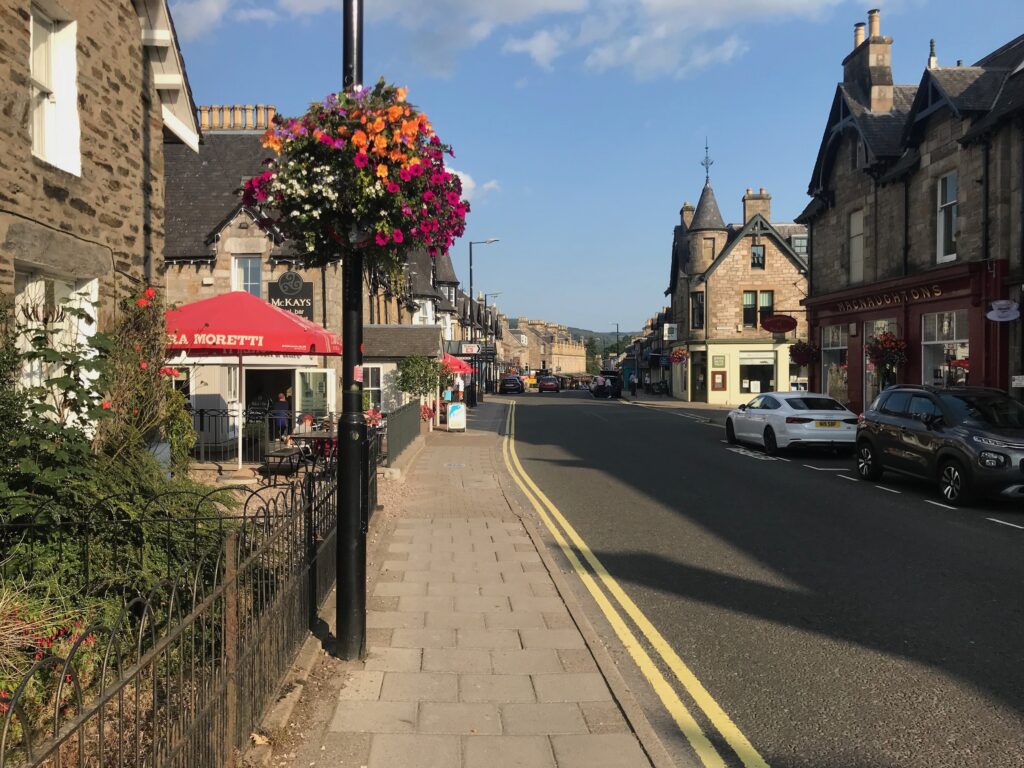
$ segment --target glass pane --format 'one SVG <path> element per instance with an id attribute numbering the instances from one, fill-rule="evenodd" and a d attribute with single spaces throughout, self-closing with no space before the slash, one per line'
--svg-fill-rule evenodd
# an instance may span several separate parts
<path id="1" fill-rule="evenodd" d="M 774 297 L 773 291 L 761 291 L 760 294 L 760 305 L 762 308 L 767 307 L 773 307 Z"/>
<path id="2" fill-rule="evenodd" d="M 861 209 L 850 214 L 849 225 L 849 231 L 851 239 L 855 236 L 863 234 L 863 212 Z"/>
<path id="3" fill-rule="evenodd" d="M 316 416 L 326 416 L 328 412 L 327 392 L 328 378 L 328 371 L 299 371 L 298 397 L 295 409 L 303 414 L 310 413 Z"/>
<path id="4" fill-rule="evenodd" d="M 49 91 L 52 91 L 51 77 L 50 50 L 52 27 L 48 19 L 41 15 L 37 8 L 32 8 L 32 54 L 31 61 L 32 75 L 35 80 Z"/>
<path id="5" fill-rule="evenodd" d="M 872 402 L 883 388 L 895 382 L 890 380 L 882 381 L 879 374 L 874 365 L 865 354 L 864 369 L 865 403 Z M 896 333 L 896 321 L 892 319 L 868 321 L 864 323 L 864 339 L 867 340 L 886 332 Z"/>
<path id="6" fill-rule="evenodd" d="M 969 344 L 965 342 L 923 344 L 922 383 L 937 386 L 952 386 L 967 385 L 969 381 Z"/>
<path id="7" fill-rule="evenodd" d="M 943 205 L 957 200 L 957 175 L 953 173 L 943 177 L 940 181 L 940 203 Z"/>
<path id="8" fill-rule="evenodd" d="M 937 314 L 927 314 L 922 317 L 923 328 L 922 331 L 922 338 L 924 342 L 936 342 Z"/>
<path id="9" fill-rule="evenodd" d="M 846 325 L 839 324 L 828 326 L 822 328 L 822 343 L 821 345 L 823 349 L 846 349 L 848 341 L 848 329 Z"/>
<path id="10" fill-rule="evenodd" d="M 822 380 L 824 384 L 824 393 L 842 403 L 849 403 L 847 376 L 848 372 L 847 359 L 847 349 L 827 349 L 822 351 Z"/>
<path id="11" fill-rule="evenodd" d="M 943 207 L 940 214 L 941 220 L 942 238 L 941 247 L 942 251 L 940 255 L 945 256 L 955 254 L 956 250 L 955 241 L 955 221 L 957 213 L 957 206 L 956 203 Z"/>

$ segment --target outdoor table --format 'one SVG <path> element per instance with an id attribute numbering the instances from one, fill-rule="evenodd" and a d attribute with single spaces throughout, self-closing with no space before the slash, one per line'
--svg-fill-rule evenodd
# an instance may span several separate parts
<path id="1" fill-rule="evenodd" d="M 291 436 L 293 442 L 305 442 L 311 444 L 314 454 L 321 457 L 329 455 L 329 447 L 335 445 L 337 438 L 337 433 L 332 431 L 315 430 L 317 431 L 294 433 Z"/>
<path id="2" fill-rule="evenodd" d="M 302 451 L 296 447 L 286 447 L 268 451 L 264 456 L 265 464 L 260 470 L 275 487 L 277 477 L 282 475 L 287 477 L 297 473 L 301 465 Z"/>

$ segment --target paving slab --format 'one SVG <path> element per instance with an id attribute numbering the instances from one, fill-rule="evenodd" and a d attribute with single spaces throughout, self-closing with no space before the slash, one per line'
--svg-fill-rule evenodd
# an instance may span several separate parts
<path id="1" fill-rule="evenodd" d="M 465 738 L 465 768 L 554 768 L 555 765 L 551 746 L 547 738 L 539 736 L 481 736 Z"/>

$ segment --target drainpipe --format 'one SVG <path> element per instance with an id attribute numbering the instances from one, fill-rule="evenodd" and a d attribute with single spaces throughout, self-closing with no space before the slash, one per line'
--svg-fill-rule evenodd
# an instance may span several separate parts
<path id="1" fill-rule="evenodd" d="M 910 185 L 909 176 L 903 178 L 903 248 L 902 275 L 906 277 L 909 273 L 909 265 L 910 243 L 909 234 L 910 230 L 909 225 Z"/>
<path id="2" fill-rule="evenodd" d="M 990 195 L 990 157 L 991 141 L 987 138 L 982 145 L 983 175 L 982 186 L 982 256 L 983 260 L 991 259 L 989 230 L 990 228 L 990 205 L 989 201 Z"/>

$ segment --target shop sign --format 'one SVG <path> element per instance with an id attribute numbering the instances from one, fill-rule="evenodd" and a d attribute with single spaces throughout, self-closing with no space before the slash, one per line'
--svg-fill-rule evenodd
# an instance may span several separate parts
<path id="1" fill-rule="evenodd" d="M 268 298 L 270 304 L 303 317 L 308 320 L 314 320 L 313 303 L 313 282 L 304 281 L 301 275 L 297 272 L 289 270 L 282 274 L 276 282 L 268 284 Z"/>
<path id="2" fill-rule="evenodd" d="M 712 368 L 726 368 L 726 355 L 712 355 Z"/>
<path id="3" fill-rule="evenodd" d="M 786 333 L 796 329 L 798 324 L 796 318 L 789 315 L 781 314 L 773 314 L 763 318 L 761 322 L 761 327 L 772 333 Z"/>
<path id="4" fill-rule="evenodd" d="M 676 341 L 678 337 L 678 324 L 665 324 L 663 327 L 663 341 Z"/>
<path id="5" fill-rule="evenodd" d="M 459 402 L 447 403 L 447 427 L 448 431 L 466 431 L 466 408 L 465 403 Z"/>
<path id="6" fill-rule="evenodd" d="M 874 309 L 903 305 L 941 297 L 943 293 L 941 286 L 937 284 L 884 292 L 846 301 L 838 302 L 835 306 L 837 311 L 845 312 Z"/>

